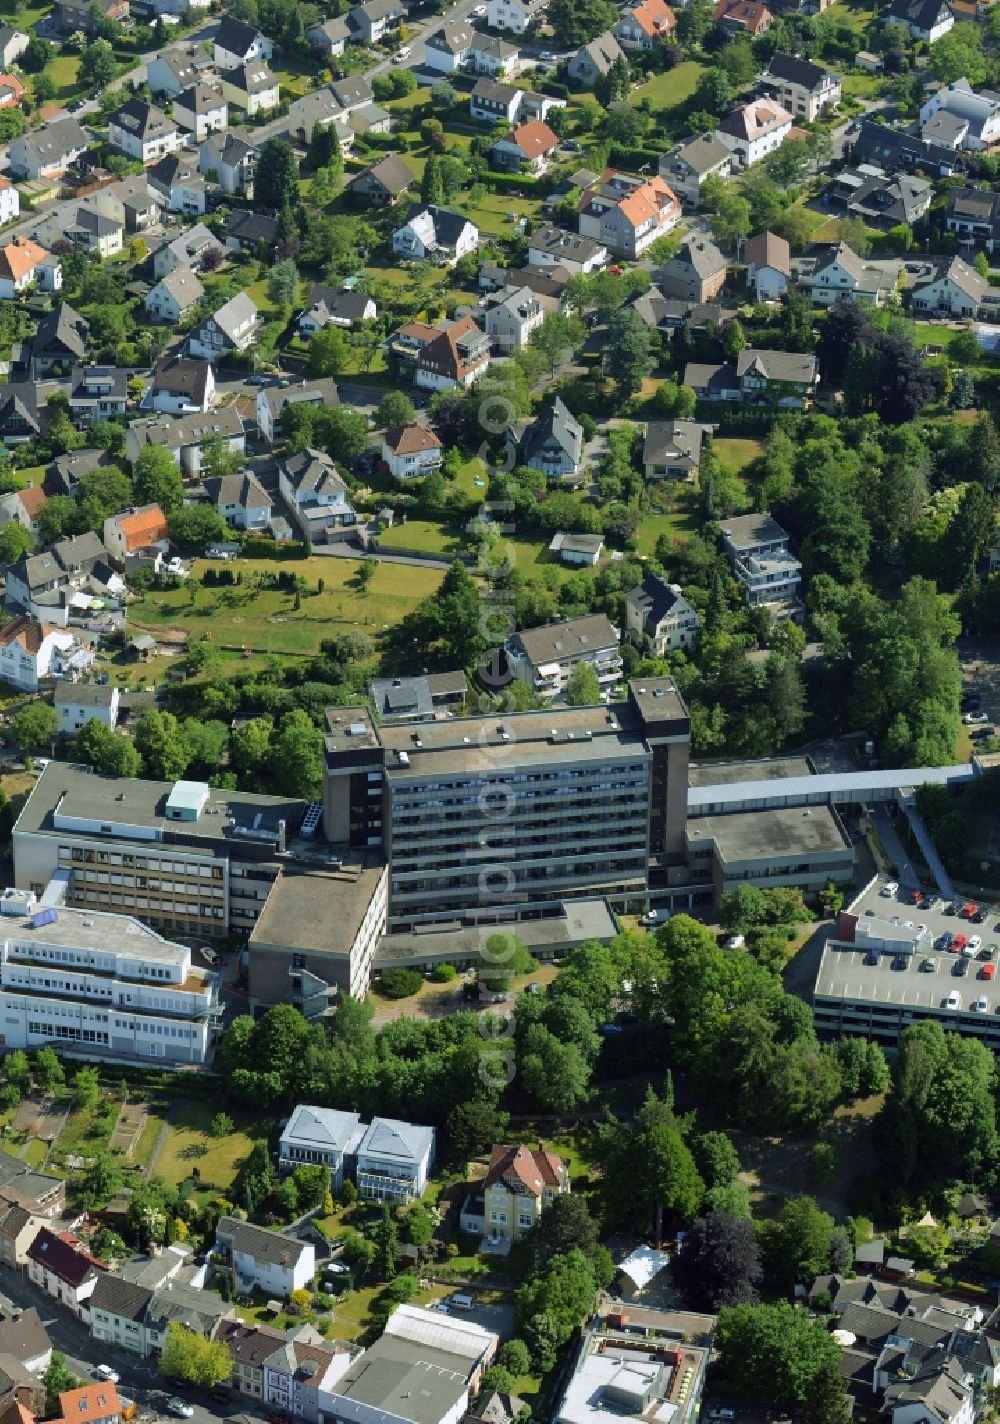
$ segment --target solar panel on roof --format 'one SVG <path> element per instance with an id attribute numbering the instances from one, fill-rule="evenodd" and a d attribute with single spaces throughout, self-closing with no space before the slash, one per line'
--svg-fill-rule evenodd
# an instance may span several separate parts
<path id="1" fill-rule="evenodd" d="M 47 908 L 32 915 L 30 923 L 32 928 L 39 928 L 56 921 L 58 917 L 57 912 L 54 908 Z"/>

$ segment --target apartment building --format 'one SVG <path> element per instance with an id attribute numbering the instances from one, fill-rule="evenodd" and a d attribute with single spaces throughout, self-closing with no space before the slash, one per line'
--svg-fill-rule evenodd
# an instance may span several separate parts
<path id="1" fill-rule="evenodd" d="M 372 1200 L 397 1204 L 419 1199 L 424 1192 L 435 1155 L 436 1133 L 434 1128 L 376 1116 L 362 1134 L 354 1152 L 356 1183 L 360 1197 Z"/>
<path id="2" fill-rule="evenodd" d="M 774 618 L 791 617 L 799 619 L 804 609 L 798 596 L 802 572 L 801 563 L 789 550 L 789 536 L 768 513 L 739 516 L 721 523 L 723 549 L 729 558 L 733 571 L 743 588 L 746 600 L 751 607 L 766 606 Z"/>
<path id="3" fill-rule="evenodd" d="M 809 122 L 815 121 L 825 109 L 839 103 L 841 95 L 841 81 L 839 76 L 824 67 L 777 50 L 772 56 L 761 81 L 793 116 Z"/>
<path id="4" fill-rule="evenodd" d="M 417 725 L 376 725 L 366 706 L 327 710 L 324 828 L 328 841 L 380 848 L 388 866 L 388 925 L 391 932 L 456 920 L 469 927 L 525 918 L 558 918 L 565 897 L 607 895 L 619 904 L 646 895 L 648 883 L 680 883 L 683 878 L 683 836 L 686 814 L 689 719 L 682 699 L 669 677 L 630 683 L 628 702 L 611 707 L 559 708 L 508 715 L 461 717 Z M 504 815 L 495 814 L 495 798 L 502 798 Z"/>
<path id="5" fill-rule="evenodd" d="M 331 1191 L 338 1194 L 344 1181 L 345 1164 L 353 1155 L 365 1129 L 359 1114 L 341 1111 L 308 1104 L 298 1104 L 282 1130 L 279 1146 L 278 1165 L 280 1171 L 293 1171 L 302 1165 L 323 1165 L 331 1171 Z"/>
<path id="6" fill-rule="evenodd" d="M 53 761 L 42 773 L 19 816 L 14 833 L 15 883 L 39 896 L 57 874 L 66 882 L 66 904 L 74 908 L 134 915 L 160 929 L 207 936 L 224 936 L 251 930 L 282 867 L 280 857 L 293 840 L 308 807 L 304 801 L 213 789 L 201 782 L 164 783 L 102 776 L 82 767 Z"/>
<path id="7" fill-rule="evenodd" d="M 578 220 L 580 234 L 597 241 L 613 254 L 631 259 L 639 257 L 651 244 L 671 231 L 681 219 L 681 206 L 674 192 L 659 174 L 645 180 L 609 169 L 586 195 L 580 207 Z"/>
<path id="8" fill-rule="evenodd" d="M 555 698 L 564 694 L 576 663 L 585 662 L 592 666 L 602 688 L 611 688 L 621 681 L 620 634 L 604 614 L 593 614 L 515 633 L 507 642 L 506 651 L 511 668 L 517 678 L 528 683 L 539 696 Z"/>
<path id="9" fill-rule="evenodd" d="M 5 1043 L 8 1048 L 36 1049 L 49 1044 L 66 1051 L 119 1060 L 144 1059 L 199 1065 L 208 1059 L 212 1025 L 219 1012 L 218 975 L 192 965 L 190 947 L 170 942 L 132 917 L 99 911 L 38 907 L 31 893 L 8 889 L 0 899 L 0 1011 L 3 1015 Z"/>
<path id="10" fill-rule="evenodd" d="M 316 1269 L 315 1249 L 312 1243 L 223 1215 L 217 1226 L 215 1249 L 226 1258 L 232 1270 L 236 1289 L 242 1294 L 259 1288 L 274 1299 L 287 1299 L 294 1290 L 307 1288 Z"/>

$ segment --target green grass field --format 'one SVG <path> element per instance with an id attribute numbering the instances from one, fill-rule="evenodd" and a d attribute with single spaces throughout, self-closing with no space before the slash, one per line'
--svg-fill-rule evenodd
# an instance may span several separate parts
<path id="1" fill-rule="evenodd" d="M 210 1137 L 209 1126 L 218 1106 L 212 1100 L 199 1101 L 181 1101 L 173 1108 L 166 1141 L 154 1167 L 154 1174 L 172 1185 L 178 1185 L 191 1175 L 193 1167 L 198 1166 L 202 1186 L 224 1191 L 232 1185 L 240 1162 L 251 1150 L 254 1142 L 245 1132 L 238 1130 L 221 1139 Z M 258 1123 L 258 1128 L 265 1129 L 268 1124 Z"/>
<path id="2" fill-rule="evenodd" d="M 705 66 L 694 60 L 686 60 L 672 69 L 652 76 L 647 82 L 632 91 L 628 103 L 636 106 L 643 98 L 650 98 L 655 109 L 666 109 L 675 107 L 685 102 L 693 95 Z"/>
<path id="3" fill-rule="evenodd" d="M 874 9 L 864 4 L 850 3 L 846 0 L 836 0 L 825 12 L 826 16 L 838 25 L 848 27 L 859 36 L 865 32 L 874 18 Z"/>
<path id="4" fill-rule="evenodd" d="M 448 557 L 461 552 L 465 542 L 458 533 L 435 521 L 409 518 L 405 523 L 396 523 L 379 535 L 378 543 L 381 549 L 412 549 Z"/>
<path id="5" fill-rule="evenodd" d="M 712 448 L 721 466 L 729 473 L 738 473 L 748 464 L 762 455 L 766 448 L 762 441 L 750 438 L 714 438 L 712 444 Z"/>
<path id="6" fill-rule="evenodd" d="M 643 515 L 637 534 L 639 555 L 650 556 L 654 554 L 658 539 L 663 535 L 682 538 L 694 532 L 695 528 L 693 514 L 682 508 L 676 508 L 660 514 L 652 513 Z"/>
<path id="7" fill-rule="evenodd" d="M 443 575 L 440 570 L 380 563 L 366 594 L 357 587 L 358 560 L 315 556 L 298 561 L 247 560 L 234 566 L 243 574 L 243 585 L 235 588 L 204 588 L 193 580 L 180 590 L 149 593 L 130 606 L 130 630 L 147 629 L 155 635 L 164 630 L 180 630 L 199 639 L 209 632 L 215 647 L 250 648 L 261 654 L 314 654 L 323 640 L 345 631 L 363 631 L 373 636 L 398 623 L 421 599 L 435 591 Z M 290 571 L 303 576 L 314 591 L 322 578 L 325 591 L 302 596 L 300 609 L 294 608 L 295 596 L 285 591 L 255 588 L 254 574 L 265 570 Z M 197 576 L 210 565 L 198 560 L 193 570 Z"/>

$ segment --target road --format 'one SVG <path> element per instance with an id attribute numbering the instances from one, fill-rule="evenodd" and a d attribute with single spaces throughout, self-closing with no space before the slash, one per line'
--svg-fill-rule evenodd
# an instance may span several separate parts
<path id="1" fill-rule="evenodd" d="M 86 1327 L 31 1283 L 22 1272 L 0 1265 L 0 1307 L 6 1315 L 14 1308 L 37 1308 L 54 1347 L 65 1356 L 68 1368 L 84 1382 L 93 1381 L 95 1365 L 109 1363 L 120 1375 L 120 1390 L 138 1403 L 143 1414 L 164 1421 L 172 1418 L 162 1409 L 167 1395 L 177 1392 L 195 1410 L 190 1424 L 216 1424 L 225 1419 L 265 1420 L 266 1416 L 241 1396 L 234 1393 L 232 1407 L 208 1406 L 187 1390 L 165 1389 L 154 1363 L 140 1360 L 129 1352 L 92 1340 Z"/>

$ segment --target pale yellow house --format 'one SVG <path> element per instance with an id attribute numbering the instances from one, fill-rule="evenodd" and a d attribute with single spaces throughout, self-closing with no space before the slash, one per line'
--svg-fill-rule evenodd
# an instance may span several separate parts
<path id="1" fill-rule="evenodd" d="M 544 1209 L 556 1196 L 570 1191 L 568 1168 L 563 1159 L 541 1148 L 534 1150 L 524 1146 L 497 1146 L 493 1148 L 488 1172 L 484 1184 L 484 1244 L 491 1242 L 513 1243 L 521 1240 L 539 1219 Z"/>

